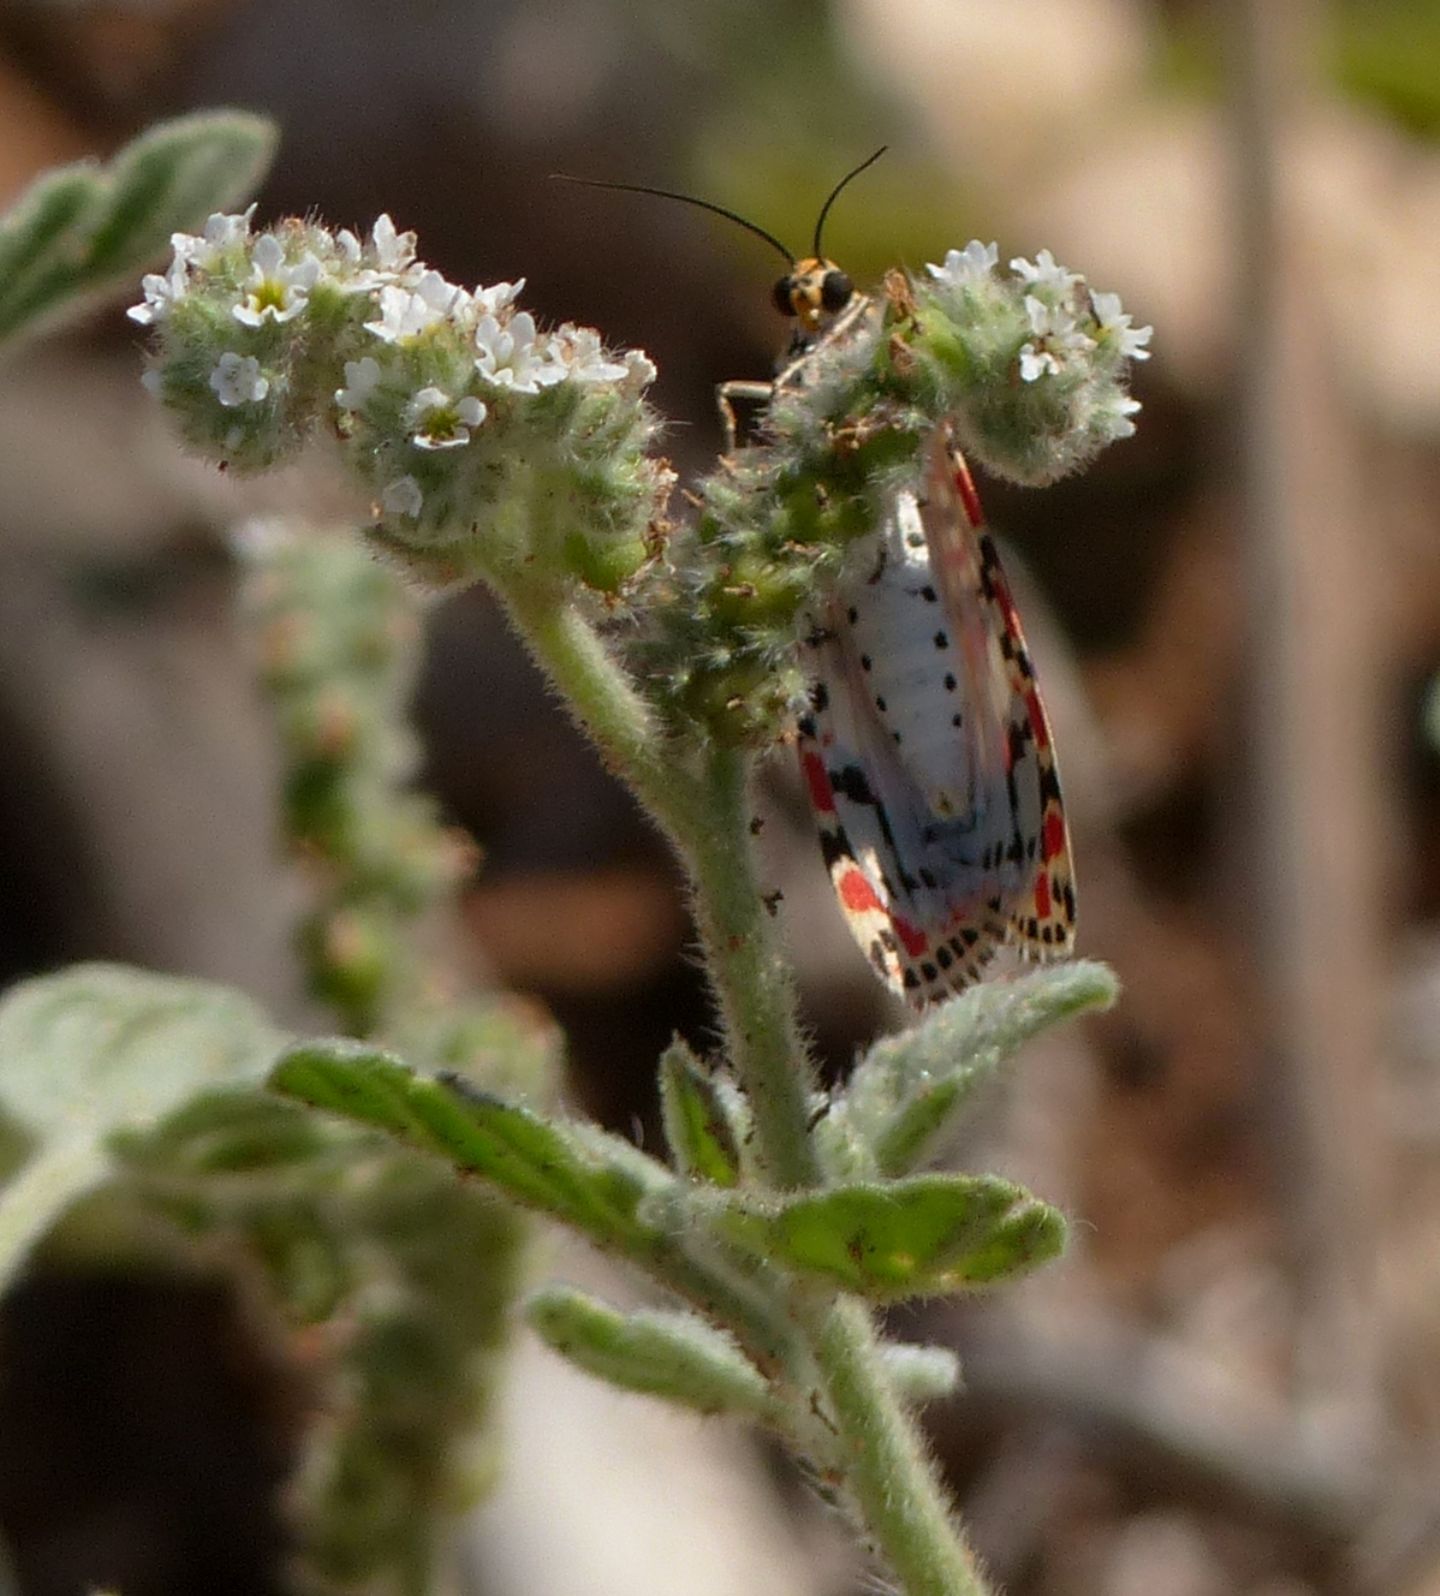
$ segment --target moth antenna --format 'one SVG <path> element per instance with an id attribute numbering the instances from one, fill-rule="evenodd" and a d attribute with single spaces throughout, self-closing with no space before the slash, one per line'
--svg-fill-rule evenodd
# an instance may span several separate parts
<path id="1" fill-rule="evenodd" d="M 702 209 L 724 217 L 764 240 L 782 255 L 788 265 L 793 266 L 797 258 L 783 243 L 761 227 L 736 213 L 718 204 L 683 193 L 660 188 L 621 182 L 589 179 L 561 173 L 550 173 L 551 180 L 563 181 L 594 188 L 650 195 L 670 199 Z"/>
<path id="2" fill-rule="evenodd" d="M 888 149 L 888 144 L 880 148 L 840 179 L 823 204 L 815 228 L 813 254 L 816 259 L 824 260 L 821 246 L 823 227 L 833 203 L 850 182 L 878 160 Z"/>

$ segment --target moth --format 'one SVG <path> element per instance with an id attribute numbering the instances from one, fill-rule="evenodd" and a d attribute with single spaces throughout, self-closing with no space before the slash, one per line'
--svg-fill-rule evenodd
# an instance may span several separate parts
<path id="1" fill-rule="evenodd" d="M 1024 954 L 1045 959 L 1069 952 L 1075 927 L 1075 892 L 1069 837 L 1050 727 L 1011 592 L 963 457 L 942 425 L 928 441 L 917 488 L 896 491 L 877 530 L 872 569 L 820 609 L 804 645 L 810 664 L 809 708 L 797 727 L 801 767 L 831 880 L 852 931 L 881 978 L 918 1008 L 963 989 L 1003 945 L 1014 940 Z"/>
<path id="2" fill-rule="evenodd" d="M 1076 899 L 1068 827 L 1048 718 L 1007 578 L 950 423 L 941 423 L 924 442 L 911 483 L 889 494 L 871 537 L 862 540 L 851 579 L 810 613 L 802 646 L 808 667 L 808 705 L 796 728 L 799 759 L 825 862 L 842 912 L 880 979 L 920 1009 L 973 983 L 996 952 L 1011 942 L 1026 956 L 1047 960 L 1069 952 L 1075 935 Z M 726 382 L 717 392 L 730 449 L 735 448 L 735 399 L 763 402 L 811 386 L 816 356 L 837 341 L 857 338 L 876 327 L 883 308 L 822 252 L 823 223 L 840 192 L 883 153 L 883 148 L 840 180 L 821 208 L 810 256 L 799 259 L 767 231 L 717 204 L 664 190 L 646 190 L 717 212 L 762 237 L 786 258 L 788 270 L 772 290 L 777 307 L 796 322 L 796 335 L 773 382 Z"/>

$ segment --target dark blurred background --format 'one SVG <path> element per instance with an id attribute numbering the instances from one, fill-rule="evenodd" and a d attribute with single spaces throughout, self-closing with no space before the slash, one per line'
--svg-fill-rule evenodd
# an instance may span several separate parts
<path id="1" fill-rule="evenodd" d="M 1113 963 L 1127 991 L 1112 1017 L 1037 1048 L 966 1154 L 1001 1164 L 1082 1218 L 1070 1258 L 996 1308 L 938 1307 L 906 1327 L 962 1346 L 969 1393 L 934 1414 L 934 1437 L 997 1578 L 1017 1596 L 1436 1596 L 1440 1591 L 1440 713 L 1432 681 L 1440 658 L 1440 8 L 1425 0 L 349 0 L 0 0 L 0 200 L 52 163 L 109 151 L 158 116 L 227 103 L 270 112 L 284 137 L 259 215 L 308 212 L 355 227 L 387 209 L 437 268 L 465 283 L 523 276 L 538 314 L 590 323 L 655 357 L 672 458 L 688 474 L 715 456 L 714 383 L 766 374 L 784 332 L 768 301 L 774 260 L 747 234 L 677 205 L 546 182 L 552 171 L 688 189 L 803 244 L 831 182 L 882 141 L 893 149 L 836 207 L 826 244 L 862 284 L 982 236 L 1008 256 L 1047 247 L 1156 328 L 1154 360 L 1138 370 L 1139 432 L 1082 477 L 1040 493 L 982 485 L 1015 569 L 1066 775 L 1081 893 L 1080 950 Z M 180 458 L 138 386 L 137 336 L 118 306 L 8 360 L 0 403 L 0 980 L 95 956 L 221 977 L 298 1014 L 287 929 L 294 893 L 272 843 L 272 748 L 231 603 L 227 534 L 245 517 L 283 507 L 324 517 L 344 502 L 323 461 L 247 486 Z M 0 1324 L 0 1521 L 27 1596 L 60 1596 L 111 1580 L 128 1596 L 277 1589 L 275 1505 L 294 1405 L 231 1305 L 207 1288 L 35 1278 L 9 1301 Z M 485 596 L 437 607 L 417 705 L 432 783 L 485 853 L 465 906 L 475 969 L 546 1000 L 572 1037 L 573 1094 L 611 1125 L 652 1140 L 654 1055 L 677 1027 L 703 1047 L 711 1030 L 675 873 L 658 841 L 551 702 Z M 765 774 L 770 852 L 825 1067 L 840 1072 L 863 1040 L 896 1020 L 839 923 L 787 762 Z M 548 1593 L 544 1546 L 515 1586 L 477 1529 L 463 1588 Z M 806 1556 L 806 1590 L 846 1592 L 858 1577 L 821 1548 Z M 802 1497 L 767 1473 L 765 1490 L 803 1545 L 817 1535 Z M 708 1585 L 696 1560 L 653 1589 L 722 1591 L 729 1548 Z M 666 1534 L 656 1514 L 613 1527 L 630 1551 Z M 584 1592 L 653 1588 L 596 1572 Z"/>

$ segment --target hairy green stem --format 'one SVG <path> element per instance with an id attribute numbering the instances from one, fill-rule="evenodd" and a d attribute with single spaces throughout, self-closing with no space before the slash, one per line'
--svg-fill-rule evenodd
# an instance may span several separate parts
<path id="1" fill-rule="evenodd" d="M 582 614 L 547 591 L 512 582 L 499 586 L 514 619 L 538 659 L 617 774 L 628 782 L 669 836 L 692 878 L 697 919 L 729 1042 L 729 1057 L 754 1112 L 761 1163 L 775 1184 L 794 1187 L 817 1184 L 821 1171 L 808 1130 L 808 1069 L 786 969 L 777 949 L 753 864 L 745 755 L 729 750 L 714 750 L 697 777 L 665 738 L 654 715 Z"/>
<path id="2" fill-rule="evenodd" d="M 694 906 L 727 1035 L 729 1058 L 751 1103 L 764 1166 L 776 1184 L 791 1187 L 818 1185 L 823 1175 L 809 1128 L 811 1078 L 808 1053 L 796 1016 L 791 978 L 781 954 L 755 869 L 748 790 L 748 757 L 733 750 L 715 749 L 707 762 L 701 823 L 684 841 L 694 884 Z"/>
<path id="3" fill-rule="evenodd" d="M 847 1486 L 874 1541 L 909 1596 L 989 1596 L 990 1591 L 944 1491 L 916 1423 L 897 1398 L 881 1365 L 876 1334 L 867 1309 L 858 1302 L 841 1300 L 802 1318 L 802 1327 L 812 1336 L 815 1359 L 826 1385 L 831 1416 L 838 1430 Z"/>
<path id="4" fill-rule="evenodd" d="M 659 720 L 603 644 L 594 627 L 565 597 L 549 586 L 518 579 L 493 578 L 492 585 L 506 603 L 512 619 L 539 664 L 559 690 L 566 705 L 598 747 L 610 770 L 626 781 L 679 848 L 694 827 L 692 782 L 678 760 L 672 757 Z"/>
<path id="5" fill-rule="evenodd" d="M 763 1168 L 778 1186 L 818 1185 L 823 1174 L 809 1127 L 810 1065 L 795 1010 L 793 991 L 757 878 L 750 822 L 747 755 L 714 748 L 697 774 L 667 741 L 654 714 L 586 619 L 552 592 L 510 582 L 497 585 L 535 655 L 616 773 L 627 781 L 670 837 L 691 876 L 696 914 L 727 1037 L 728 1055 L 751 1103 Z M 988 1588 L 959 1529 L 918 1430 L 885 1377 L 870 1315 L 860 1303 L 810 1298 L 790 1305 L 825 1389 L 850 1493 L 877 1545 L 910 1596 L 987 1596 Z"/>

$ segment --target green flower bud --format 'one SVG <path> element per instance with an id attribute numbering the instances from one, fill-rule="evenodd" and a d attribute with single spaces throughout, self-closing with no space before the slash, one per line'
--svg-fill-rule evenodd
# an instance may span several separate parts
<path id="1" fill-rule="evenodd" d="M 388 980 L 401 962 L 396 947 L 397 929 L 382 915 L 347 906 L 317 913 L 303 924 L 298 937 L 308 972 L 312 994 L 345 1015 L 360 1035 L 371 1029 L 381 1008 Z"/>

